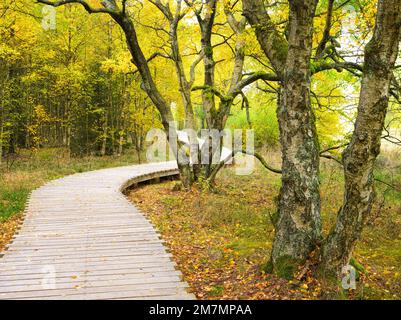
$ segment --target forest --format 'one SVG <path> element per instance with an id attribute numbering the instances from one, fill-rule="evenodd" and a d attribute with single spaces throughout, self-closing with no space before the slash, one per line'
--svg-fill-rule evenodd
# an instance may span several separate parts
<path id="1" fill-rule="evenodd" d="M 155 129 L 165 133 L 178 170 L 177 178 L 128 189 L 125 194 L 159 230 L 191 291 L 199 299 L 401 299 L 401 61 L 399 57 L 401 34 L 401 2 L 391 0 L 1 0 L 0 12 L 0 252 L 9 245 L 24 219 L 23 212 L 31 192 L 54 179 L 76 173 L 149 162 L 150 131 Z M 254 150 L 249 150 L 244 142 L 228 146 L 229 156 L 223 154 L 221 133 L 236 131 L 252 131 Z M 255 161 L 255 170 L 246 176 L 235 174 L 241 158 Z M 176 133 L 187 131 L 188 141 L 177 140 Z"/>

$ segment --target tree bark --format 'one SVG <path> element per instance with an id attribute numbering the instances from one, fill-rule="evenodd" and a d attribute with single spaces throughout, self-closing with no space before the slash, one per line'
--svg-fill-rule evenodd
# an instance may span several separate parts
<path id="1" fill-rule="evenodd" d="M 206 89 L 202 92 L 203 107 L 205 112 L 208 128 L 214 128 L 213 119 L 216 111 L 215 106 L 215 99 L 214 95 L 208 88 L 214 87 L 215 69 L 215 64 L 212 43 L 211 39 L 213 26 L 216 13 L 216 0 L 207 0 L 206 3 L 208 7 L 207 12 L 203 18 L 197 15 L 201 32 L 201 49 L 203 54 L 204 72 L 204 85 Z"/>
<path id="2" fill-rule="evenodd" d="M 320 197 L 319 192 L 319 148 L 316 131 L 314 114 L 311 107 L 310 94 L 310 62 L 312 47 L 313 20 L 317 4 L 316 0 L 290 1 L 289 34 L 289 43 L 279 106 L 277 112 L 279 124 L 282 155 L 282 185 L 279 200 L 278 217 L 271 257 L 274 271 L 279 275 L 285 277 L 291 277 L 297 266 L 305 261 L 310 253 L 321 239 Z"/>
<path id="3" fill-rule="evenodd" d="M 172 58 L 174 62 L 177 76 L 179 82 L 181 94 L 184 106 L 185 114 L 185 128 L 194 129 L 196 130 L 196 125 L 193 110 L 191 95 L 191 86 L 190 82 L 186 79 L 185 71 L 181 55 L 179 48 L 177 28 L 178 28 L 178 19 L 176 18 L 170 22 L 170 32 L 169 30 L 172 53 Z"/>
<path id="4" fill-rule="evenodd" d="M 284 37 L 276 30 L 275 26 L 265 8 L 263 0 L 243 0 L 243 13 L 254 30 L 258 41 L 267 58 L 268 58 L 276 72 L 281 77 L 283 76 L 288 50 L 288 43 Z"/>
<path id="5" fill-rule="evenodd" d="M 318 0 L 289 0 L 290 7 L 289 18 L 289 37 L 287 41 L 283 35 L 277 31 L 266 10 L 262 0 L 243 0 L 244 13 L 254 30 L 262 49 L 272 65 L 281 82 L 281 89 L 278 98 L 277 116 L 279 123 L 281 148 L 282 152 L 282 185 L 279 197 L 278 214 L 275 229 L 276 229 L 269 268 L 280 276 L 291 277 L 297 266 L 305 261 L 310 253 L 321 240 L 321 229 L 319 183 L 319 149 L 314 114 L 311 107 L 310 96 L 310 61 L 312 49 L 313 20 Z"/>
<path id="6" fill-rule="evenodd" d="M 372 38 L 365 49 L 365 62 L 357 117 L 351 141 L 343 154 L 343 161 L 345 180 L 345 191 L 343 207 L 340 209 L 335 227 L 329 235 L 323 247 L 322 254 L 322 268 L 326 276 L 338 276 L 342 267 L 348 264 L 356 241 L 360 238 L 363 227 L 370 214 L 375 197 L 373 170 L 376 159 L 380 151 L 381 139 L 389 98 L 389 90 L 392 77 L 392 72 L 398 53 L 398 47 L 401 34 L 401 1 L 387 0 L 379 0 L 378 5 L 375 30 Z"/>
<path id="7" fill-rule="evenodd" d="M 178 36 L 178 27 L 179 23 L 185 15 L 182 11 L 182 0 L 177 0 L 175 12 L 172 12 L 168 3 L 164 4 L 159 0 L 151 0 L 150 2 L 155 5 L 169 22 L 169 29 L 168 31 L 171 50 L 171 55 L 167 57 L 172 59 L 174 63 L 184 107 L 185 113 L 185 128 L 196 129 L 196 128 L 191 97 L 191 87 L 193 82 L 192 75 L 190 80 L 188 80 L 185 74 L 185 70 L 180 51 Z M 197 62 L 194 62 L 194 67 L 196 66 Z"/>
<path id="8" fill-rule="evenodd" d="M 245 42 L 243 36 L 245 29 L 246 23 L 246 19 L 244 18 L 238 21 L 235 18 L 232 12 L 228 6 L 225 6 L 224 10 L 227 18 L 227 21 L 236 36 L 235 50 L 234 65 L 232 73 L 231 72 L 230 86 L 226 95 L 230 99 L 221 99 L 217 113 L 214 122 L 214 127 L 222 131 L 225 127 L 226 123 L 229 116 L 230 110 L 235 98 L 238 94 L 237 90 L 239 82 L 242 80 L 243 74 L 244 65 L 245 57 Z"/>

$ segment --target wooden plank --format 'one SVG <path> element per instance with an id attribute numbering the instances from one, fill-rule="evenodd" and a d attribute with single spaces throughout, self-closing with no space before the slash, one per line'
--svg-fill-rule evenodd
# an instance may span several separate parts
<path id="1" fill-rule="evenodd" d="M 101 269 L 81 270 L 74 270 L 58 272 L 56 274 L 57 278 L 64 278 L 90 276 L 118 275 L 158 272 L 176 272 L 182 274 L 173 267 L 160 265 L 161 266 L 154 266 L 153 265 L 140 268 L 122 268 L 118 266 L 114 268 L 109 267 Z M 43 280 L 43 274 L 35 273 L 9 273 L 5 274 L 0 274 L 0 282 L 7 281 L 11 284 L 13 281 L 30 280 L 38 279 Z"/>
<path id="2" fill-rule="evenodd" d="M 114 278 L 108 279 L 108 277 L 99 278 L 93 281 L 83 281 L 76 279 L 68 279 L 71 281 L 60 282 L 55 279 L 55 283 L 54 285 L 57 290 L 63 290 L 87 288 L 93 288 L 109 286 L 124 286 L 124 288 L 130 287 L 133 288 L 145 286 L 152 287 L 156 287 L 160 284 L 167 284 L 167 286 L 173 284 L 177 287 L 185 288 L 180 279 L 177 275 L 154 277 L 144 275 L 137 277 L 125 277 L 122 279 L 118 279 Z M 42 283 L 42 281 L 38 281 L 33 284 L 26 283 L 14 285 L 10 284 L 6 286 L 2 285 L 0 296 L 10 293 L 33 291 L 43 291 L 47 288 Z M 48 289 L 52 291 L 56 289 Z"/>
<path id="3" fill-rule="evenodd" d="M 104 243 L 104 245 L 95 243 L 96 244 L 90 245 L 84 243 L 74 246 L 60 246 L 56 247 L 52 246 L 36 247 L 31 246 L 29 247 L 18 247 L 12 246 L 8 251 L 8 255 L 31 255 L 44 254 L 48 255 L 71 254 L 76 254 L 80 252 L 84 252 L 91 251 L 96 252 L 101 251 L 106 252 L 119 249 L 126 250 L 137 250 L 141 251 L 146 250 L 154 250 L 159 249 L 164 250 L 165 248 L 161 242 L 157 242 L 141 243 L 137 244 L 136 242 L 121 242 L 119 243 Z"/>
<path id="4" fill-rule="evenodd" d="M 134 244 L 128 243 L 128 245 L 124 243 L 112 244 L 96 245 L 90 246 L 84 245 L 73 247 L 67 246 L 55 248 L 52 247 L 36 248 L 31 247 L 27 248 L 23 247 L 17 248 L 14 246 L 8 250 L 8 255 L 17 254 L 27 255 L 34 254 L 39 252 L 46 255 L 74 254 L 75 253 L 91 251 L 92 252 L 106 252 L 110 250 L 123 249 L 139 250 L 150 249 L 164 249 L 163 245 L 159 242 L 142 245 L 143 244 Z"/>
<path id="5" fill-rule="evenodd" d="M 182 293 L 183 289 L 171 288 L 150 288 L 119 291 L 119 289 L 112 291 L 113 287 L 110 287 L 107 292 L 87 293 L 86 291 L 82 292 L 70 293 L 61 292 L 54 295 L 44 295 L 38 297 L 36 294 L 18 295 L 12 299 L 28 300 L 101 300 L 120 300 L 122 299 L 133 300 L 152 299 L 152 297 L 165 297 L 164 299 L 170 300 L 177 299 L 176 297 L 187 300 L 194 299 L 193 295 Z M 13 298 L 6 298 L 11 299 Z"/>
<path id="6" fill-rule="evenodd" d="M 117 283 L 114 281 L 123 281 L 122 284 L 127 284 L 131 281 L 135 281 L 137 279 L 141 279 L 146 282 L 149 279 L 159 279 L 168 277 L 173 278 L 174 281 L 179 281 L 180 277 L 180 273 L 176 271 L 165 271 L 147 272 L 146 270 L 140 273 L 125 273 L 103 274 L 102 275 L 96 274 L 89 274 L 71 275 L 62 277 L 58 275 L 55 280 L 57 288 L 61 288 L 58 286 L 61 284 L 68 284 L 73 283 L 77 285 L 89 284 L 96 281 L 97 285 L 102 281 L 113 281 L 114 285 Z M 42 278 L 26 279 L 3 280 L 0 279 L 0 286 L 3 288 L 11 288 L 18 287 L 22 286 L 28 288 L 24 286 L 40 286 L 40 289 L 43 289 L 43 276 Z"/>
<path id="7" fill-rule="evenodd" d="M 70 239 L 69 241 L 66 240 L 53 242 L 47 241 L 36 242 L 34 243 L 31 241 L 21 241 L 15 240 L 12 244 L 12 248 L 24 248 L 28 247 L 35 248 L 48 248 L 52 247 L 56 248 L 61 247 L 75 247 L 85 245 L 89 247 L 96 245 L 119 244 L 126 244 L 130 243 L 134 245 L 141 243 L 145 244 L 148 243 L 163 242 L 158 237 L 153 239 L 149 239 L 129 237 L 122 238 L 112 238 L 111 240 L 106 238 L 102 239 L 87 239 L 83 242 L 84 241 L 74 240 Z"/>
<path id="8" fill-rule="evenodd" d="M 177 174 L 175 162 L 114 168 L 73 175 L 53 181 L 33 191 L 29 198 L 24 215 L 25 221 L 0 260 L 0 299 L 141 299 L 146 298 L 171 299 L 178 298 L 189 299 L 195 297 L 186 291 L 187 286 L 176 267 L 154 227 L 120 192 L 130 185 L 153 178 Z M 53 269 L 56 285 L 56 289 L 45 289 L 42 283 L 43 277 L 48 275 L 48 268 Z"/>
<path id="9" fill-rule="evenodd" d="M 69 265 L 62 264 L 58 266 L 55 270 L 57 274 L 65 272 L 77 273 L 80 272 L 93 272 L 107 270 L 112 270 L 132 268 L 134 270 L 138 269 L 161 268 L 166 266 L 173 267 L 173 265 L 162 261 L 155 262 L 155 261 L 136 262 L 136 263 L 121 261 L 123 262 L 117 263 L 113 263 L 109 262 L 105 263 L 85 263 L 83 262 L 75 264 L 67 264 Z M 27 274 L 39 276 L 43 278 L 43 275 L 47 273 L 43 270 L 44 265 L 33 265 L 29 268 L 26 268 L 26 266 L 9 266 L 8 269 L 3 270 L 0 276 L 6 276 Z"/>
<path id="10" fill-rule="evenodd" d="M 96 287 L 81 287 L 62 289 L 24 291 L 8 292 L 4 294 L 0 293 L 0 299 L 18 299 L 27 298 L 31 299 L 35 297 L 43 299 L 85 299 L 85 297 L 91 299 L 106 299 L 126 297 L 128 296 L 135 297 L 142 299 L 148 296 L 164 294 L 184 294 L 186 287 L 180 282 L 170 282 L 151 284 L 147 283 L 143 284 L 117 285 L 112 285 Z"/>
<path id="11" fill-rule="evenodd" d="M 3 262 L 8 264 L 11 263 L 28 263 L 32 264 L 36 263 L 47 264 L 51 263 L 53 261 L 61 261 L 65 262 L 74 261 L 81 261 L 82 259 L 86 259 L 83 261 L 92 261 L 92 259 L 106 259 L 110 260 L 112 259 L 119 260 L 124 259 L 128 257 L 131 259 L 142 258 L 151 256 L 164 257 L 171 257 L 171 255 L 164 250 L 157 249 L 153 250 L 132 251 L 114 250 L 110 252 L 100 252 L 102 251 L 94 252 L 88 251 L 75 254 L 76 255 L 71 254 L 67 255 L 66 254 L 56 255 L 58 254 L 50 255 L 27 255 L 22 257 L 17 255 L 11 256 L 11 255 L 6 257 Z"/>
<path id="12" fill-rule="evenodd" d="M 147 236 L 149 232 L 154 230 L 150 225 L 145 227 L 137 227 L 114 229 L 92 230 L 88 228 L 87 230 L 77 231 L 69 229 L 41 232 L 31 232 L 27 231 L 16 235 L 16 238 L 23 239 L 56 238 L 82 238 L 82 236 L 99 236 L 103 237 L 107 236 L 124 235 L 130 235 L 135 234 L 136 236 L 140 235 Z"/>
<path id="13" fill-rule="evenodd" d="M 121 255 L 117 252 L 114 256 L 106 256 L 90 257 L 88 258 L 84 256 L 79 257 L 67 256 L 52 258 L 45 258 L 38 260 L 32 260 L 28 258 L 23 258 L 20 261 L 6 260 L 0 263 L 0 268 L 6 267 L 6 265 L 14 267 L 23 266 L 27 267 L 31 267 L 35 265 L 40 266 L 52 266 L 56 267 L 61 264 L 71 264 L 83 262 L 88 263 L 104 263 L 109 262 L 118 264 L 124 261 L 126 262 L 128 261 L 132 263 L 147 262 L 151 262 L 157 260 L 164 260 L 167 264 L 171 257 L 171 254 L 165 253 L 161 254 L 145 255 L 146 254 L 138 255 Z"/>
<path id="14" fill-rule="evenodd" d="M 26 242 L 36 240 L 36 242 L 45 241 L 50 243 L 53 242 L 57 243 L 64 240 L 68 241 L 72 243 L 75 242 L 73 240 L 79 241 L 83 239 L 88 241 L 95 239 L 100 239 L 98 240 L 107 239 L 108 241 L 125 240 L 135 240 L 140 241 L 157 240 L 160 236 L 156 231 L 152 232 L 145 233 L 145 232 L 141 233 L 137 233 L 133 232 L 128 232 L 117 234 L 113 233 L 103 234 L 97 234 L 89 235 L 85 236 L 85 234 L 77 235 L 72 235 L 68 237 L 66 236 L 57 238 L 49 239 L 42 239 L 33 235 L 31 236 L 21 236 L 21 233 L 14 235 L 14 241 Z"/>

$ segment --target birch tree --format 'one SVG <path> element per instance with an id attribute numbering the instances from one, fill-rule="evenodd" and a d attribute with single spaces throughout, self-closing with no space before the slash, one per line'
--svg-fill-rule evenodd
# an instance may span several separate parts
<path id="1" fill-rule="evenodd" d="M 401 2 L 392 0 L 378 0 L 376 22 L 373 36 L 365 48 L 365 59 L 363 69 L 362 85 L 359 99 L 358 112 L 352 137 L 350 142 L 343 154 L 342 161 L 344 169 L 345 183 L 345 191 L 343 205 L 339 211 L 336 224 L 323 247 L 322 258 L 322 264 L 324 272 L 329 275 L 338 275 L 342 267 L 348 264 L 354 247 L 361 234 L 364 225 L 370 215 L 375 198 L 375 194 L 373 170 L 375 162 L 380 152 L 381 141 L 389 102 L 390 86 L 394 78 L 393 73 L 394 66 L 398 55 L 399 43 L 401 36 Z"/>
<path id="2" fill-rule="evenodd" d="M 320 203 L 319 186 L 319 148 L 314 115 L 311 105 L 310 92 L 310 81 L 311 73 L 310 62 L 312 51 L 312 39 L 313 21 L 318 0 L 289 1 L 289 29 L 288 40 L 277 30 L 265 8 L 263 0 L 243 0 L 244 14 L 254 29 L 257 38 L 263 50 L 280 79 L 281 90 L 278 96 L 277 116 L 279 121 L 281 149 L 282 153 L 282 184 L 279 198 L 277 223 L 271 258 L 272 268 L 280 275 L 289 276 L 295 271 L 297 266 L 305 261 L 310 253 L 321 239 Z"/>

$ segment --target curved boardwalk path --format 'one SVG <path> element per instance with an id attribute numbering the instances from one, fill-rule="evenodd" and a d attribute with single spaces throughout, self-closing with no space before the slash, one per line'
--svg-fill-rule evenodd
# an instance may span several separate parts
<path id="1" fill-rule="evenodd" d="M 140 165 L 107 169 L 72 175 L 51 182 L 32 192 L 26 209 L 24 222 L 20 230 L 0 260 L 0 299 L 190 299 L 195 297 L 187 292 L 187 288 L 158 235 L 151 224 L 121 193 L 126 187 L 140 181 L 177 174 L 175 162 L 165 163 Z"/>

